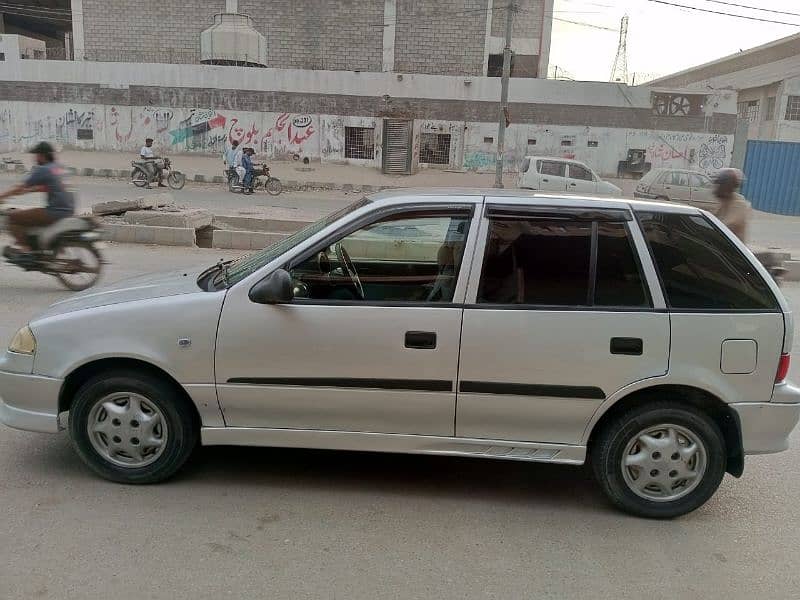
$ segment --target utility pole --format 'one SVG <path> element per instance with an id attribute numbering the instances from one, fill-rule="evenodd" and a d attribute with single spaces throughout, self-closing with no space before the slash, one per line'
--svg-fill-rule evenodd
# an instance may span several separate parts
<path id="1" fill-rule="evenodd" d="M 516 6 L 513 1 L 509 0 L 506 10 L 505 44 L 503 54 L 503 65 L 501 85 L 501 92 L 497 149 L 495 188 L 503 188 L 504 149 L 506 124 L 508 119 L 508 93 L 512 53 L 511 49 L 513 16 L 516 10 Z"/>

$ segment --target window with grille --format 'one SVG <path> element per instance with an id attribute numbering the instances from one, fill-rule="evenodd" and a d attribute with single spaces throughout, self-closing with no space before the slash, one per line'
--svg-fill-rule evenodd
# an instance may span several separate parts
<path id="1" fill-rule="evenodd" d="M 747 121 L 750 123 L 758 122 L 759 112 L 759 100 L 754 100 L 752 101 L 746 101 L 737 103 L 737 113 L 739 118 Z"/>
<path id="2" fill-rule="evenodd" d="M 800 96 L 789 96 L 788 99 L 785 116 L 785 120 L 800 121 Z"/>
<path id="3" fill-rule="evenodd" d="M 766 112 L 764 116 L 764 120 L 771 121 L 775 119 L 776 107 L 776 97 L 768 97 L 767 100 Z"/>
<path id="4" fill-rule="evenodd" d="M 419 162 L 425 164 L 450 165 L 450 158 L 451 134 L 427 133 L 421 133 L 420 138 L 420 149 Z"/>
<path id="5" fill-rule="evenodd" d="M 360 159 L 374 159 L 374 128 L 362 127 L 345 127 L 345 158 Z"/>

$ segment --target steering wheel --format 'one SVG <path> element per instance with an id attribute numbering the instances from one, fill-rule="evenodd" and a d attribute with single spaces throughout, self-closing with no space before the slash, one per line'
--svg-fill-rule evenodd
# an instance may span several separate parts
<path id="1" fill-rule="evenodd" d="M 365 295 L 363 287 L 351 258 L 343 246 L 341 242 L 340 242 L 335 245 L 335 250 L 338 260 L 343 266 L 351 280 L 361 301 L 365 299 Z"/>

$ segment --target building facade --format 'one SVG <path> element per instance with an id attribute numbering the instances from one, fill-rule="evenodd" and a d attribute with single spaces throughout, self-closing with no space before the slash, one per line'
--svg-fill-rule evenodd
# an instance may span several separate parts
<path id="1" fill-rule="evenodd" d="M 219 154 L 234 141 L 253 147 L 264 158 L 355 164 L 403 174 L 431 167 L 492 172 L 496 165 L 499 82 L 498 78 L 409 74 L 165 64 L 147 65 L 111 62 L 19 60 L 0 63 L 0 152 L 22 151 L 38 140 L 49 140 L 64 148 L 137 153 L 145 138 L 153 137 L 160 152 L 169 155 L 190 153 Z M 644 154 L 653 167 L 681 167 L 713 172 L 729 164 L 737 120 L 735 93 L 689 94 L 687 111 L 663 112 L 662 101 L 667 95 L 673 104 L 681 104 L 682 93 L 605 83 L 572 82 L 522 78 L 510 81 L 505 170 L 514 172 L 528 154 L 581 159 L 603 175 L 615 175 L 632 150 Z"/>
<path id="2" fill-rule="evenodd" d="M 800 35 L 795 35 L 659 79 L 650 84 L 660 86 L 677 86 L 706 92 L 710 90 L 730 90 L 738 93 L 737 113 L 740 120 L 746 124 L 748 138 L 759 140 L 800 141 Z"/>
<path id="3" fill-rule="evenodd" d="M 201 34 L 210 27 L 216 14 L 246 15 L 249 19 L 248 28 L 263 41 L 267 49 L 262 66 L 283 69 L 334 70 L 410 73 L 462 76 L 498 75 L 502 59 L 507 4 L 505 0 L 164 0 L 158 3 L 156 14 L 140 14 L 147 6 L 120 0 L 72 0 L 75 59 L 148 63 L 200 63 L 202 53 Z M 516 77 L 547 77 L 554 0 L 516 0 L 513 27 L 513 52 L 512 75 Z M 238 35 L 250 35 L 242 25 Z"/>

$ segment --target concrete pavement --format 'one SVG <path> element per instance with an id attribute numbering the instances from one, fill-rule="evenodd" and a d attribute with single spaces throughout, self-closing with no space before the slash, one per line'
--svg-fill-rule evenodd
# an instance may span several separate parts
<path id="1" fill-rule="evenodd" d="M 65 435 L 33 434 L 0 427 L 0 599 L 120 599 L 320 598 L 352 600 L 482 598 L 713 599 L 794 598 L 800 585 L 797 499 L 800 495 L 800 435 L 794 434 L 790 452 L 748 459 L 742 480 L 726 476 L 717 495 L 701 510 L 672 522 L 635 519 L 611 509 L 585 469 L 487 460 L 245 448 L 200 448 L 181 475 L 167 484 L 140 487 L 112 484 L 92 476 L 74 454 Z M 16 328 L 52 301 L 69 295 L 51 278 L 0 265 L 0 347 L 5 345 Z M 237 252 L 112 245 L 107 282 L 138 273 L 212 263 Z M 795 309 L 800 308 L 800 284 L 790 284 L 784 289 Z M 800 380 L 800 363 L 796 352 L 792 375 Z"/>

